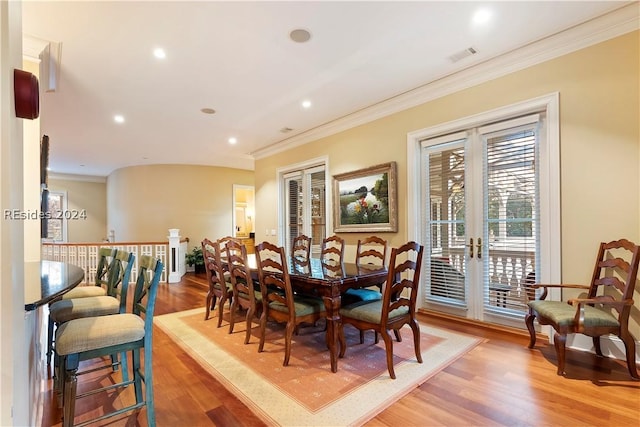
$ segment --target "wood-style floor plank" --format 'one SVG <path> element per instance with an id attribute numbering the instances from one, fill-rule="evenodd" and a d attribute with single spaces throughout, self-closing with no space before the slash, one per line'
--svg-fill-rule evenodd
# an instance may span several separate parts
<path id="1" fill-rule="evenodd" d="M 629 376 L 623 361 L 599 358 L 592 354 L 567 350 L 567 376 L 556 376 L 556 353 L 546 340 L 539 339 L 535 349 L 527 349 L 528 336 L 523 332 L 481 326 L 444 317 L 422 314 L 421 322 L 484 338 L 484 342 L 371 420 L 367 425 L 372 427 L 397 426 L 538 426 L 542 425 L 583 426 L 640 426 L 640 383 Z M 158 328 L 154 328 L 153 370 L 157 426 L 238 426 L 261 427 L 266 425 Z M 204 278 L 188 274 L 179 284 L 160 284 L 156 308 L 157 315 L 204 306 L 206 290 Z M 102 414 L 104 410 L 129 404 L 133 399 L 130 389 L 120 395 L 93 396 L 78 404 L 77 422 Z M 44 392 L 44 411 L 43 426 L 61 426 L 61 416 L 48 380 Z M 146 425 L 146 409 L 95 425 L 124 426 Z M 79 385 L 84 388 L 92 386 L 97 382 L 105 384 L 112 380 L 109 370 L 79 378 Z M 208 321 L 216 321 L 215 315 Z M 93 366 L 87 362 L 84 367 Z"/>

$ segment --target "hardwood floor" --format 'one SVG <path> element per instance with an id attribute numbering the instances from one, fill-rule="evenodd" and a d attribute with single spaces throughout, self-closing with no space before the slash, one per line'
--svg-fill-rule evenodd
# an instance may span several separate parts
<path id="1" fill-rule="evenodd" d="M 598 358 L 591 354 L 567 350 L 567 376 L 557 376 L 555 351 L 546 341 L 539 339 L 535 349 L 528 350 L 528 334 L 484 327 L 430 315 L 421 315 L 421 320 L 432 325 L 483 337 L 484 342 L 370 421 L 367 426 L 538 426 L 542 425 L 565 426 L 640 426 L 640 382 L 631 379 L 623 361 Z M 161 330 L 154 328 L 153 370 L 157 426 L 264 426 L 254 414 L 175 344 Z M 204 278 L 189 274 L 178 284 L 161 284 L 156 305 L 157 315 L 203 306 L 206 291 Z M 76 422 L 102 414 L 103 408 L 119 407 L 134 400 L 130 389 L 121 394 L 97 395 L 78 401 Z M 61 426 L 61 414 L 48 381 L 45 388 L 43 426 Z M 146 425 L 146 409 L 134 413 L 113 418 L 96 425 L 125 426 Z M 108 384 L 114 374 L 107 370 L 79 377 L 79 388 L 94 387 L 96 383 Z M 84 367 L 94 366 L 88 363 Z"/>

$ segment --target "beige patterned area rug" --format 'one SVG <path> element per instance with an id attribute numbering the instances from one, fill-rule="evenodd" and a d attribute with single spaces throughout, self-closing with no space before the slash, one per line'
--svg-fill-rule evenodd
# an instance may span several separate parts
<path id="1" fill-rule="evenodd" d="M 254 322 L 250 344 L 244 345 L 245 325 L 242 315 L 238 314 L 233 334 L 228 334 L 229 311 L 224 313 L 222 327 L 217 328 L 217 316 L 204 321 L 204 307 L 155 317 L 154 322 L 217 379 L 269 425 L 292 426 L 349 426 L 362 424 L 411 391 L 480 343 L 480 339 L 421 324 L 421 347 L 423 364 L 416 363 L 412 335 L 408 327 L 401 329 L 403 342 L 394 342 L 394 356 L 396 380 L 390 379 L 386 365 L 385 351 L 382 339 L 375 346 L 373 331 L 366 332 L 364 344 L 359 344 L 358 331 L 350 326 L 344 327 L 348 346 L 345 357 L 338 360 L 338 373 L 332 373 L 322 325 L 301 328 L 298 335 L 294 336 L 289 367 L 283 367 L 284 347 L 284 326 L 269 323 L 263 353 L 258 353 L 258 325 Z"/>

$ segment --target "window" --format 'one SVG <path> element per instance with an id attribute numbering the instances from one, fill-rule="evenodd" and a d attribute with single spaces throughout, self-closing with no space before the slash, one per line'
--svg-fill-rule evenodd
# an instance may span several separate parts
<path id="1" fill-rule="evenodd" d="M 49 216 L 47 220 L 47 235 L 45 239 L 56 242 L 67 242 L 67 222 L 66 213 L 68 212 L 67 207 L 67 196 L 66 192 L 54 191 L 49 191 L 48 195 L 47 212 Z"/>

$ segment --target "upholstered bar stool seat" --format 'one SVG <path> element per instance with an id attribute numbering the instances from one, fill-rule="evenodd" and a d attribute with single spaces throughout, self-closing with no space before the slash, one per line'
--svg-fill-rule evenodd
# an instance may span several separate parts
<path id="1" fill-rule="evenodd" d="M 105 316 L 118 313 L 120 309 L 120 302 L 117 298 L 108 296 L 95 296 L 97 297 L 81 298 L 57 301 L 50 306 L 50 317 L 57 325 L 68 321 L 85 317 Z"/>
<path id="2" fill-rule="evenodd" d="M 141 340 L 145 335 L 145 321 L 140 317 L 130 313 L 126 313 L 115 316 L 82 318 L 65 323 L 58 328 L 56 336 L 56 351 L 61 356 L 103 348 Z"/>
<path id="3" fill-rule="evenodd" d="M 69 299 L 82 298 L 95 297 L 100 296 L 104 296 L 108 293 L 106 289 L 98 286 L 91 285 L 87 286 L 80 286 L 73 289 L 64 294 L 62 297 L 63 300 Z"/>

